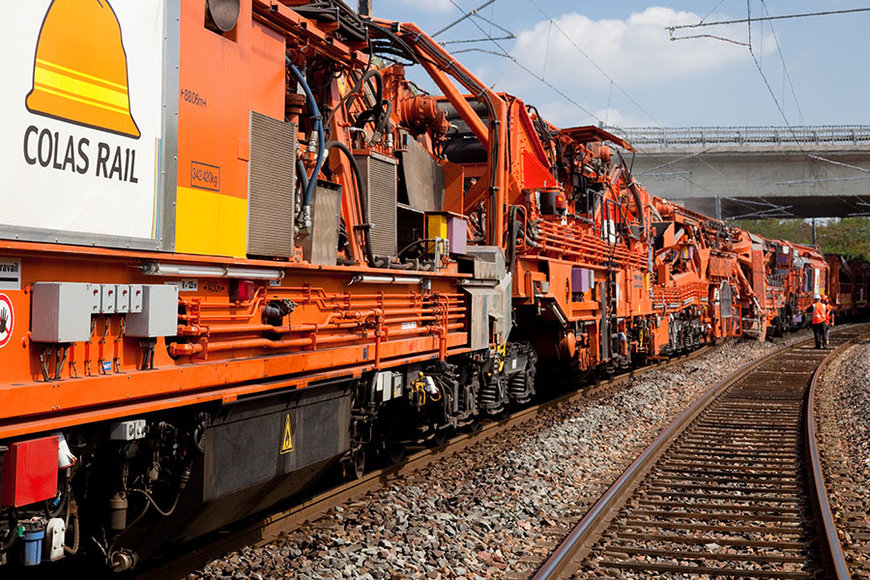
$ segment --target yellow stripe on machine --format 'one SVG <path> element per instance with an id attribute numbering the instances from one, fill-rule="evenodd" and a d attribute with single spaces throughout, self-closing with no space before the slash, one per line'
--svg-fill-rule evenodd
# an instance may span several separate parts
<path id="1" fill-rule="evenodd" d="M 247 218 L 247 200 L 214 192 L 185 187 L 178 187 L 176 203 L 176 252 L 197 254 L 242 257 L 246 256 Z"/>

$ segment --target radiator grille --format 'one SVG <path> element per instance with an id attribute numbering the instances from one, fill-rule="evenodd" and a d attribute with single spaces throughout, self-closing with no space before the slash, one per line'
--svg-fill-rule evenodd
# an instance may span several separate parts
<path id="1" fill-rule="evenodd" d="M 397 163 L 394 159 L 373 153 L 365 156 L 356 156 L 361 170 L 363 181 L 367 183 L 369 212 L 368 221 L 374 225 L 371 231 L 372 253 L 378 256 L 395 256 L 397 251 Z"/>
<path id="2" fill-rule="evenodd" d="M 296 125 L 282 122 L 252 111 L 250 131 L 251 150 L 249 165 L 248 226 L 248 255 L 287 258 L 293 255 L 295 175 Z"/>

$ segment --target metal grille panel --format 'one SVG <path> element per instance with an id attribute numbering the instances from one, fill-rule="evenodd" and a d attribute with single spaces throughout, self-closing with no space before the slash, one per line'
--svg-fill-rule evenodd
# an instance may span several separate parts
<path id="1" fill-rule="evenodd" d="M 249 170 L 248 225 L 248 255 L 288 258 L 293 255 L 295 176 L 296 124 L 282 122 L 252 111 L 250 128 L 251 146 Z"/>
<path id="2" fill-rule="evenodd" d="M 366 156 L 356 156 L 360 167 L 363 181 L 367 183 L 368 195 L 369 222 L 373 224 L 371 232 L 372 252 L 378 256 L 395 256 L 397 251 L 397 163 L 395 159 L 373 153 Z"/>
<path id="3" fill-rule="evenodd" d="M 319 180 L 318 181 L 312 204 L 312 231 L 310 235 L 297 241 L 302 250 L 304 259 L 312 264 L 329 265 L 337 265 L 337 251 L 340 223 L 340 213 L 342 189 L 339 185 Z"/>

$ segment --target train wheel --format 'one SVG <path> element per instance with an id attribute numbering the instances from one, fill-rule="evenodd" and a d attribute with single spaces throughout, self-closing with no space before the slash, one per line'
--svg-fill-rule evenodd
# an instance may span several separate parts
<path id="1" fill-rule="evenodd" d="M 392 464 L 398 463 L 404 459 L 406 450 L 405 445 L 397 443 L 389 443 L 385 445 L 384 454 L 387 460 Z"/>
<path id="2" fill-rule="evenodd" d="M 449 437 L 448 429 L 436 429 L 433 435 L 432 442 L 433 446 L 440 447 L 444 445 L 447 441 Z"/>
<path id="3" fill-rule="evenodd" d="M 361 479 L 365 473 L 366 463 L 366 451 L 364 446 L 361 445 L 351 449 L 349 459 L 343 464 L 344 474 L 346 479 Z"/>

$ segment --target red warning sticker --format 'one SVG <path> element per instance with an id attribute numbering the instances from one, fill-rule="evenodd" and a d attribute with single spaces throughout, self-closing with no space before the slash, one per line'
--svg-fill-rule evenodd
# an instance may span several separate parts
<path id="1" fill-rule="evenodd" d="M 14 310 L 11 299 L 6 294 L 0 293 L 0 348 L 4 347 L 9 341 L 11 337 L 14 325 Z"/>

